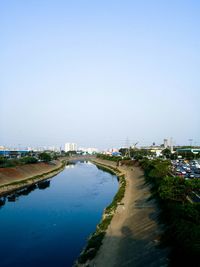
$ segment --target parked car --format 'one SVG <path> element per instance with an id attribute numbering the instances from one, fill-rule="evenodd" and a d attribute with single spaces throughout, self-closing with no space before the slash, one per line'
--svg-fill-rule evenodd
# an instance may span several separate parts
<path id="1" fill-rule="evenodd" d="M 191 173 L 186 176 L 189 178 L 194 178 L 194 174 L 192 173 Z"/>
<path id="2" fill-rule="evenodd" d="M 195 173 L 200 174 L 200 168 L 196 168 L 194 171 Z"/>

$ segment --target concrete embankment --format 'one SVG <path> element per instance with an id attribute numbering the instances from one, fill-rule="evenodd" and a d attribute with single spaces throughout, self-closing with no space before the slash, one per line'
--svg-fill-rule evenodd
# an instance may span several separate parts
<path id="1" fill-rule="evenodd" d="M 94 259 L 89 262 L 87 266 L 103 267 L 120 267 L 124 266 L 137 267 L 151 266 L 153 267 L 168 266 L 168 258 L 167 260 L 168 250 L 159 248 L 160 237 L 162 230 L 161 226 L 158 223 L 157 217 L 159 212 L 155 202 L 153 200 L 149 201 L 150 193 L 149 187 L 145 184 L 143 172 L 139 167 L 125 167 L 121 166 L 117 167 L 121 172 L 125 173 L 126 183 L 126 188 L 124 197 L 122 201 L 123 205 L 119 205 L 106 232 L 103 243 Z M 116 163 L 97 159 L 96 161 L 102 164 L 109 166 L 116 167 Z"/>
<path id="2" fill-rule="evenodd" d="M 17 189 L 22 188 L 35 183 L 39 181 L 44 180 L 53 176 L 54 176 L 62 170 L 64 166 L 64 161 L 61 161 L 57 160 L 50 164 L 48 163 L 42 163 L 30 164 L 19 166 L 7 168 L 0 168 L 0 195 L 2 195 L 9 192 Z"/>

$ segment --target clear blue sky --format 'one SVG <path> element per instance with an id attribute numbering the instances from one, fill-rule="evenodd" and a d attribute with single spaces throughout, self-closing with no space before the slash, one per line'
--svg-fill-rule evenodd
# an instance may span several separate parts
<path id="1" fill-rule="evenodd" d="M 0 4 L 0 102 L 0 145 L 61 145 L 71 140 L 82 146 L 96 146 L 102 148 L 123 145 L 127 136 L 131 142 L 138 141 L 142 144 L 159 143 L 166 137 L 173 137 L 177 144 L 187 144 L 190 137 L 200 145 L 200 1 L 189 0 L 155 1 L 108 1 L 79 0 L 81 1 L 41 0 L 28 1 L 2 0 Z"/>

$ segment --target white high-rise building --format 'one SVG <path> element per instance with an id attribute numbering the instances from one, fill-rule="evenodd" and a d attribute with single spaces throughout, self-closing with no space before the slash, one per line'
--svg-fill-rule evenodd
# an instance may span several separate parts
<path id="1" fill-rule="evenodd" d="M 65 152 L 72 151 L 77 151 L 77 144 L 75 143 L 65 143 L 65 150 L 64 148 Z"/>
<path id="2" fill-rule="evenodd" d="M 173 141 L 172 137 L 169 139 L 164 139 L 164 148 L 170 148 L 172 154 L 173 150 Z"/>
<path id="3" fill-rule="evenodd" d="M 165 150 L 169 145 L 169 143 L 168 139 L 164 139 L 164 146 Z"/>

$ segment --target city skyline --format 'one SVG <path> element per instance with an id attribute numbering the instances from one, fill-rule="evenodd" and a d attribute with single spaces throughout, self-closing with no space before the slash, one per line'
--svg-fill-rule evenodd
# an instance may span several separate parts
<path id="1" fill-rule="evenodd" d="M 155 146 L 156 147 L 163 146 L 164 148 L 171 147 L 188 146 L 199 147 L 200 143 L 199 143 L 192 139 L 188 139 L 186 143 L 182 144 L 178 143 L 171 137 L 165 137 L 160 143 L 153 142 L 146 144 L 141 144 L 139 141 L 135 143 L 136 142 L 129 140 L 127 137 L 122 143 L 115 146 L 110 145 L 110 146 L 102 148 L 100 148 L 96 146 L 84 146 L 80 144 L 72 142 L 65 142 L 64 144 L 56 145 L 55 144 L 36 146 L 28 146 L 20 144 L 12 146 L 10 145 L 4 146 L 6 145 L 0 145 L 0 150 L 5 150 L 3 149 L 10 150 L 8 149 L 21 150 L 36 150 L 41 151 L 45 150 L 60 151 L 62 150 L 66 152 L 69 151 L 105 151 L 113 149 L 118 149 L 126 147 L 140 148 L 147 147 Z"/>

